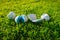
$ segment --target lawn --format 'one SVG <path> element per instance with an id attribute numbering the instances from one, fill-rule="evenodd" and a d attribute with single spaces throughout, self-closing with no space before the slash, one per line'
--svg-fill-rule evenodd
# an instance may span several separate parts
<path id="1" fill-rule="evenodd" d="M 0 40 L 60 40 L 60 0 L 0 0 Z M 32 14 L 33 13 L 37 15 L 37 18 L 41 18 L 39 17 L 44 13 L 46 13 L 50 15 L 50 20 L 48 21 L 43 21 L 40 23 L 33 23 L 30 21 L 29 21 L 25 23 L 16 24 L 14 20 L 10 20 L 7 18 L 7 14 L 11 11 L 16 12 L 14 13 L 18 16 L 19 15 L 26 14 L 24 15 Z"/>

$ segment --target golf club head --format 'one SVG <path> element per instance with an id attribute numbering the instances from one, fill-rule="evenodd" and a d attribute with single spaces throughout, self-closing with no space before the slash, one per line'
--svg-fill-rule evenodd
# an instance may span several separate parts
<path id="1" fill-rule="evenodd" d="M 34 20 L 36 20 L 36 14 L 29 14 L 28 17 L 31 21 Z"/>
<path id="2" fill-rule="evenodd" d="M 49 15 L 45 13 L 46 14 L 42 14 L 41 17 L 41 19 L 46 20 L 46 21 L 50 20 L 50 19 Z"/>

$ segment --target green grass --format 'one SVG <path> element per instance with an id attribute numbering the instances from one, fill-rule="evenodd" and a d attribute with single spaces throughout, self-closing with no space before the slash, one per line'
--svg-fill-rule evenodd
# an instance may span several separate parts
<path id="1" fill-rule="evenodd" d="M 0 40 L 60 40 L 60 0 L 48 0 L 50 1 L 46 0 L 42 0 L 44 1 L 40 0 L 0 0 Z M 9 20 L 7 17 L 7 15 L 10 11 L 14 11 L 16 14 L 17 15 L 25 14 L 26 15 L 32 13 L 36 14 L 38 19 L 39 17 L 40 19 L 40 16 L 44 13 L 48 13 L 49 14 L 51 19 L 48 21 L 44 21 L 41 23 L 33 23 L 29 21 L 26 23 L 20 23 L 19 25 L 14 22 L 13 20 Z"/>

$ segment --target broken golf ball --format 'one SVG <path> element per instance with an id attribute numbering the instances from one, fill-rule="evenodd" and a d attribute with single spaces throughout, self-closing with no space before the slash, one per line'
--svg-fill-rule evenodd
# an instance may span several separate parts
<path id="1" fill-rule="evenodd" d="M 48 14 L 42 14 L 41 18 L 39 19 L 37 19 L 35 14 L 29 14 L 28 17 L 32 22 L 41 22 L 42 20 L 46 20 L 46 21 L 50 20 L 50 18 Z"/>
<path id="2" fill-rule="evenodd" d="M 15 19 L 16 16 L 14 12 L 11 12 L 7 15 L 8 19 Z"/>
<path id="3" fill-rule="evenodd" d="M 17 16 L 15 19 L 15 22 L 18 23 L 20 22 L 21 18 L 21 16 Z"/>
<path id="4" fill-rule="evenodd" d="M 27 16 L 23 15 L 21 15 L 21 22 L 27 22 L 28 20 Z"/>
<path id="5" fill-rule="evenodd" d="M 46 21 L 50 20 L 50 18 L 48 14 L 42 14 L 41 17 L 42 20 L 46 20 Z"/>

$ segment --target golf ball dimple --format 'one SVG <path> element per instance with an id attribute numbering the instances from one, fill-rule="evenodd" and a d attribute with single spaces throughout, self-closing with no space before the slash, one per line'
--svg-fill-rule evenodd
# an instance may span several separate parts
<path id="1" fill-rule="evenodd" d="M 23 22 L 27 22 L 28 20 L 27 16 L 23 15 L 21 15 L 21 21 Z"/>
<path id="2" fill-rule="evenodd" d="M 18 23 L 20 22 L 21 18 L 21 16 L 17 16 L 15 19 L 15 22 Z"/>
<path id="3" fill-rule="evenodd" d="M 43 14 L 41 17 L 41 19 L 43 19 L 47 21 L 51 19 L 50 18 L 48 14 Z"/>
<path id="4" fill-rule="evenodd" d="M 14 12 L 11 12 L 7 15 L 8 19 L 15 19 L 16 16 Z"/>

